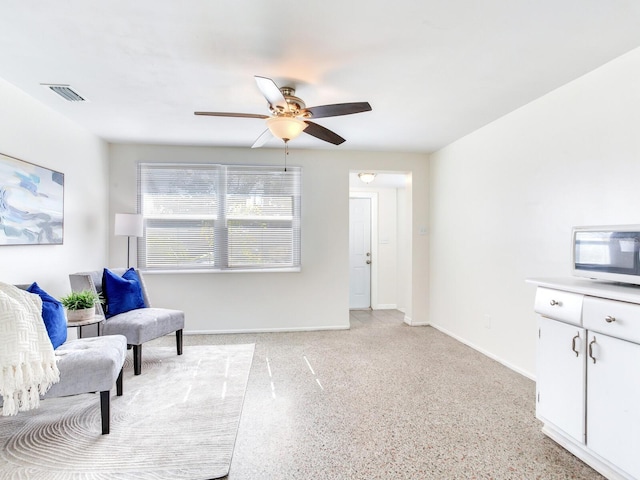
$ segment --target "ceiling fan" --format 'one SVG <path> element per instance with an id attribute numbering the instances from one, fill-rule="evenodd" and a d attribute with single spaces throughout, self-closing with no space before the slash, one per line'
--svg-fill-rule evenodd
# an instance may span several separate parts
<path id="1" fill-rule="evenodd" d="M 252 149 L 262 146 L 273 136 L 281 139 L 286 143 L 304 132 L 321 140 L 337 145 L 341 144 L 346 140 L 334 132 L 308 119 L 312 119 L 339 116 L 371 111 L 371 105 L 367 102 L 356 102 L 325 105 L 307 108 L 304 102 L 299 98 L 295 96 L 295 89 L 291 87 L 278 87 L 272 79 L 255 75 L 258 88 L 267 100 L 272 115 L 222 112 L 194 112 L 195 115 L 244 118 L 256 118 L 266 120 L 267 128 L 253 144 Z"/>

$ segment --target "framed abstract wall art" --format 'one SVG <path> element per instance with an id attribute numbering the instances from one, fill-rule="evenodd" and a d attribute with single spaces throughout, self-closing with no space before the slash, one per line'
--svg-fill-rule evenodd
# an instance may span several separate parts
<path id="1" fill-rule="evenodd" d="M 63 244 L 64 184 L 64 174 L 6 155 L 0 154 L 0 245 L 30 245 Z"/>

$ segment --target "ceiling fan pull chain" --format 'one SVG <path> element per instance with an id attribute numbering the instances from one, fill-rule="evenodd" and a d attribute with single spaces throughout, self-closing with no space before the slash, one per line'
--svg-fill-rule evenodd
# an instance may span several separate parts
<path id="1" fill-rule="evenodd" d="M 287 170 L 287 158 L 289 153 L 288 150 L 288 143 L 289 142 L 285 141 L 285 164 L 284 169 L 285 173 Z"/>

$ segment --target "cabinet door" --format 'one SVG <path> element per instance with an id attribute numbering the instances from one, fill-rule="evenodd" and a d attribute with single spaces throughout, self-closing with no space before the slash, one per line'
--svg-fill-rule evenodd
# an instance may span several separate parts
<path id="1" fill-rule="evenodd" d="M 585 443 L 585 411 L 586 331 L 581 328 L 540 316 L 538 317 L 539 335 L 537 354 L 537 379 L 536 383 L 537 397 L 536 416 L 544 422 L 551 424 L 579 442 Z"/>
<path id="2" fill-rule="evenodd" d="M 587 394 L 588 403 L 587 428 L 587 445 L 596 453 L 623 470 L 635 478 L 640 478 L 640 345 L 589 331 L 588 381 Z"/>

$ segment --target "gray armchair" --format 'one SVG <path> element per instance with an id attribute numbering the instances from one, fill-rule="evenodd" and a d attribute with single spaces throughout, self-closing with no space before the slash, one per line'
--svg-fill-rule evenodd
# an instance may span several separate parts
<path id="1" fill-rule="evenodd" d="M 182 337 L 184 325 L 184 312 L 177 310 L 162 308 L 152 308 L 143 277 L 140 272 L 136 270 L 139 278 L 143 297 L 147 307 L 129 311 L 112 316 L 104 321 L 101 327 L 101 334 L 106 335 L 120 334 L 126 337 L 128 346 L 133 347 L 134 365 L 134 375 L 140 375 L 142 366 L 142 343 L 175 332 L 176 340 L 177 354 L 182 355 Z M 93 271 L 89 272 L 82 272 L 69 275 L 72 291 L 90 290 L 99 295 L 102 295 L 102 281 L 103 271 Z M 127 269 L 114 267 L 111 271 L 119 275 L 124 274 Z M 96 306 L 96 314 L 105 316 L 102 306 L 99 302 Z"/>
<path id="2" fill-rule="evenodd" d="M 67 341 L 56 349 L 57 366 L 60 372 L 60 382 L 53 385 L 43 398 L 48 398 L 75 395 L 90 392 L 100 392 L 100 399 L 102 434 L 108 434 L 110 430 L 110 401 L 111 391 L 115 380 L 117 396 L 123 396 L 123 366 L 126 354 L 126 346 L 124 337 L 120 335 L 111 335 L 102 337 L 77 339 Z"/>
<path id="3" fill-rule="evenodd" d="M 96 392 L 100 392 L 100 401 L 102 434 L 109 434 L 110 428 L 110 404 L 111 390 L 115 382 L 117 396 L 123 396 L 123 366 L 126 355 L 126 339 L 120 335 L 114 335 L 94 338 L 86 338 L 66 341 L 55 350 L 56 361 L 60 374 L 60 381 L 51 386 L 42 399 Z M 29 285 L 16 285 L 26 290 Z M 3 399 L 0 395 L 0 406 Z"/>

